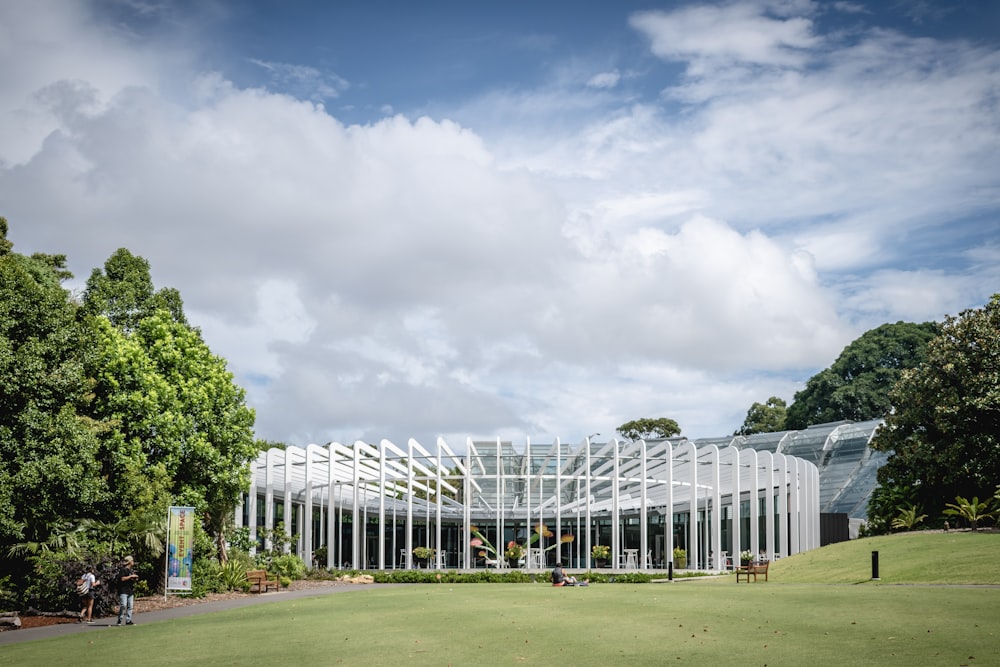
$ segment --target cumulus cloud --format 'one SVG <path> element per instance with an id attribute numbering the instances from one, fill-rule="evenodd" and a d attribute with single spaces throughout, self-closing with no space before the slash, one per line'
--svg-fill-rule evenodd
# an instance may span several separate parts
<path id="1" fill-rule="evenodd" d="M 873 31 L 844 45 L 816 32 L 811 2 L 738 3 L 636 14 L 631 23 L 659 59 L 686 64 L 686 75 L 650 99 L 624 92 L 618 68 L 533 89 L 497 89 L 434 116 L 389 115 L 366 125 L 346 125 L 320 102 L 351 90 L 344 79 L 311 67 L 256 60 L 275 77 L 267 85 L 241 88 L 222 72 L 165 70 L 140 44 L 109 32 L 76 5 L 61 15 L 51 3 L 17 18 L 0 51 L 0 202 L 18 252 L 65 252 L 81 278 L 122 246 L 150 260 L 157 285 L 179 288 L 189 315 L 249 392 L 261 437 L 296 442 L 446 436 L 457 438 L 552 434 L 573 440 L 641 416 L 668 415 L 693 436 L 723 435 L 737 428 L 751 402 L 791 395 L 812 372 L 828 365 L 853 337 L 887 319 L 929 320 L 984 297 L 983 277 L 996 278 L 996 246 L 971 242 L 955 247 L 967 274 L 905 261 L 914 248 L 939 245 L 943 216 L 969 234 L 996 205 L 997 124 L 992 120 L 1000 65 L 997 52 Z M 73 48 L 44 49 L 60 38 Z"/>

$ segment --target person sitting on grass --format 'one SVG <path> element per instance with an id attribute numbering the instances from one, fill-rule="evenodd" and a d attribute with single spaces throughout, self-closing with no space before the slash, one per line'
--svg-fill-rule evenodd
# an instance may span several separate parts
<path id="1" fill-rule="evenodd" d="M 551 574 L 552 585 L 557 587 L 568 586 L 573 586 L 577 585 L 577 581 L 574 577 L 565 575 L 561 566 L 561 562 L 557 562 Z"/>

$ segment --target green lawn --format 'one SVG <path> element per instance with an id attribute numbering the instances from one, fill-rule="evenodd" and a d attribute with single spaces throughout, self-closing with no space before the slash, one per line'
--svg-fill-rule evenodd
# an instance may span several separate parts
<path id="1" fill-rule="evenodd" d="M 125 665 L 129 664 L 276 665 L 667 665 L 1000 665 L 1000 588 L 927 585 L 941 583 L 997 582 L 995 572 L 981 572 L 983 563 L 997 564 L 1000 535 L 955 533 L 946 535 L 903 535 L 836 545 L 775 563 L 769 583 L 736 585 L 734 576 L 659 584 L 608 584 L 559 589 L 543 584 L 428 584 L 352 591 L 126 628 L 99 628 L 69 637 L 7 646 L 0 650 L 0 665 Z M 870 582 L 871 550 L 879 550 L 881 582 Z"/>

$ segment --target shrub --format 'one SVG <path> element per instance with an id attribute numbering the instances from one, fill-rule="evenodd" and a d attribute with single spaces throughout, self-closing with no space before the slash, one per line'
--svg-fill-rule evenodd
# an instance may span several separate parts
<path id="1" fill-rule="evenodd" d="M 210 593 L 224 592 L 228 590 L 221 576 L 222 570 L 217 561 L 207 558 L 197 558 L 194 562 L 192 568 L 192 589 L 190 595 L 197 598 L 203 597 Z"/>
<path id="2" fill-rule="evenodd" d="M 234 559 L 230 559 L 226 564 L 220 568 L 219 575 L 221 581 L 226 590 L 240 590 L 250 586 L 246 575 L 247 569 L 241 561 Z"/>
<path id="3" fill-rule="evenodd" d="M 299 556 L 292 554 L 282 554 L 271 558 L 270 562 L 267 569 L 271 572 L 290 579 L 303 579 L 307 570 L 305 563 Z"/>

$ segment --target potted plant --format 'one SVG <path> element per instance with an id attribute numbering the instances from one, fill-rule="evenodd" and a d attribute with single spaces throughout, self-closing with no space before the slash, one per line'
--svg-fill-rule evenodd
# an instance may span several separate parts
<path id="1" fill-rule="evenodd" d="M 686 557 L 686 550 L 676 546 L 673 550 L 674 567 L 678 569 L 686 569 L 687 562 Z"/>
<path id="2" fill-rule="evenodd" d="M 414 557 L 420 564 L 425 565 L 435 556 L 435 548 L 417 546 L 412 551 Z"/>
<path id="3" fill-rule="evenodd" d="M 610 547 L 606 545 L 599 545 L 599 544 L 592 547 L 591 555 L 597 567 L 603 567 L 609 558 L 610 556 Z"/>
<path id="4" fill-rule="evenodd" d="M 740 561 L 742 566 L 747 566 L 752 563 L 754 559 L 754 553 L 750 550 L 743 550 L 740 554 Z"/>
<path id="5" fill-rule="evenodd" d="M 523 546 L 514 541 L 510 541 L 507 545 L 504 555 L 510 567 L 515 568 L 519 566 L 519 563 L 524 556 L 525 550 Z"/>

